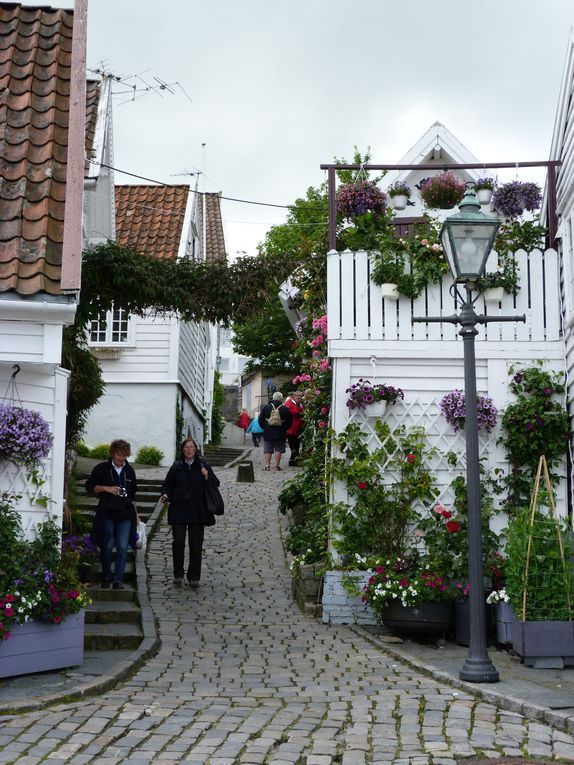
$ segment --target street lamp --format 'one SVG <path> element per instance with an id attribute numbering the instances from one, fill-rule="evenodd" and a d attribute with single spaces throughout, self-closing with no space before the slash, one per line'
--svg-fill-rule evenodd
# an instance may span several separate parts
<path id="1" fill-rule="evenodd" d="M 494 321 L 525 321 L 525 317 L 493 317 L 476 314 L 472 294 L 478 279 L 483 275 L 500 223 L 499 218 L 481 213 L 472 182 L 467 184 L 467 189 L 459 207 L 459 212 L 447 218 L 441 231 L 441 242 L 455 282 L 453 287 L 461 301 L 460 313 L 449 317 L 415 317 L 414 322 L 446 322 L 461 325 L 460 335 L 463 339 L 465 390 L 465 427 L 466 443 L 469 583 L 470 638 L 468 655 L 459 675 L 463 681 L 488 683 L 497 682 L 500 676 L 489 658 L 487 648 L 483 585 L 481 504 L 480 489 L 480 467 L 478 441 L 475 345 L 476 325 Z M 464 284 L 465 297 L 457 289 L 457 284 Z"/>

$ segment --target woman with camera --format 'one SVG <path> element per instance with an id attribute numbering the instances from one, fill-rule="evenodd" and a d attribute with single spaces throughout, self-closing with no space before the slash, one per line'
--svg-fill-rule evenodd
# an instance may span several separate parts
<path id="1" fill-rule="evenodd" d="M 135 548 L 136 537 L 137 515 L 134 502 L 137 486 L 135 472 L 127 460 L 131 453 L 131 447 L 127 441 L 119 439 L 113 441 L 110 446 L 110 459 L 95 466 L 85 485 L 86 491 L 97 495 L 99 499 L 93 524 L 92 536 L 100 549 L 100 558 L 102 566 L 102 588 L 109 588 L 113 580 L 113 589 L 125 590 L 123 581 L 129 545 Z M 116 550 L 116 559 L 112 578 L 112 558 L 114 546 Z"/>

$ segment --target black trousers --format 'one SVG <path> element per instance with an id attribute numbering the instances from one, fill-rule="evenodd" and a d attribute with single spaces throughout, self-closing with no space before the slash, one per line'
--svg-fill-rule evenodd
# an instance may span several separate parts
<path id="1" fill-rule="evenodd" d="M 175 579 L 183 579 L 184 575 L 185 549 L 186 533 L 188 538 L 189 552 L 189 565 L 187 571 L 187 577 L 188 581 L 195 580 L 199 581 L 201 576 L 202 549 L 204 537 L 204 524 L 172 524 L 172 538 L 173 574 Z"/>
<path id="2" fill-rule="evenodd" d="M 299 453 L 300 445 L 300 438 L 296 435 L 288 435 L 287 440 L 291 451 L 289 461 L 289 465 L 293 466 L 298 464 Z"/>

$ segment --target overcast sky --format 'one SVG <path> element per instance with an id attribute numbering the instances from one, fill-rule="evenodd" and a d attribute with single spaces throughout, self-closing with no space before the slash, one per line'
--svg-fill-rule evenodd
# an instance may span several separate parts
<path id="1" fill-rule="evenodd" d="M 101 67 L 121 77 L 141 73 L 146 82 L 179 83 L 174 95 L 153 93 L 133 102 L 128 93 L 114 97 L 115 167 L 146 177 L 172 183 L 190 180 L 175 174 L 195 168 L 203 170 L 205 189 L 248 200 L 287 204 L 324 179 L 318 166 L 336 156 L 351 159 L 354 144 L 364 151 L 370 145 L 374 162 L 395 163 L 438 119 L 473 153 L 484 162 L 543 160 L 548 158 L 565 54 L 574 17 L 572 0 L 325 0 L 89 0 L 88 33 L 88 67 Z M 286 211 L 224 201 L 223 208 L 228 252 L 254 251 L 269 225 L 283 221 Z M 118 173 L 116 183 L 136 181 Z M 73 3 L 53 1 L 53 5 L 69 6 Z M 127 90 L 118 82 L 116 91 Z"/>

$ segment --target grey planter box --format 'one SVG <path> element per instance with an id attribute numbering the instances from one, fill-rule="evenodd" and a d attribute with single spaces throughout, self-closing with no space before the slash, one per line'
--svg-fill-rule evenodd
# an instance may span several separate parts
<path id="1" fill-rule="evenodd" d="M 511 604 L 504 602 L 500 602 L 495 605 L 494 611 L 495 615 L 496 637 L 497 643 L 503 645 L 512 644 L 512 634 L 513 614 Z"/>
<path id="2" fill-rule="evenodd" d="M 84 623 L 84 609 L 77 614 L 70 615 L 59 624 L 50 624 L 32 621 L 22 625 L 14 625 L 10 637 L 0 643 L 0 678 L 9 677 L 80 665 L 83 661 Z"/>
<path id="3" fill-rule="evenodd" d="M 522 622 L 514 617 L 512 626 L 513 648 L 523 659 L 525 664 L 536 667 L 545 668 L 561 668 L 565 666 L 574 666 L 574 621 L 530 621 Z"/>

